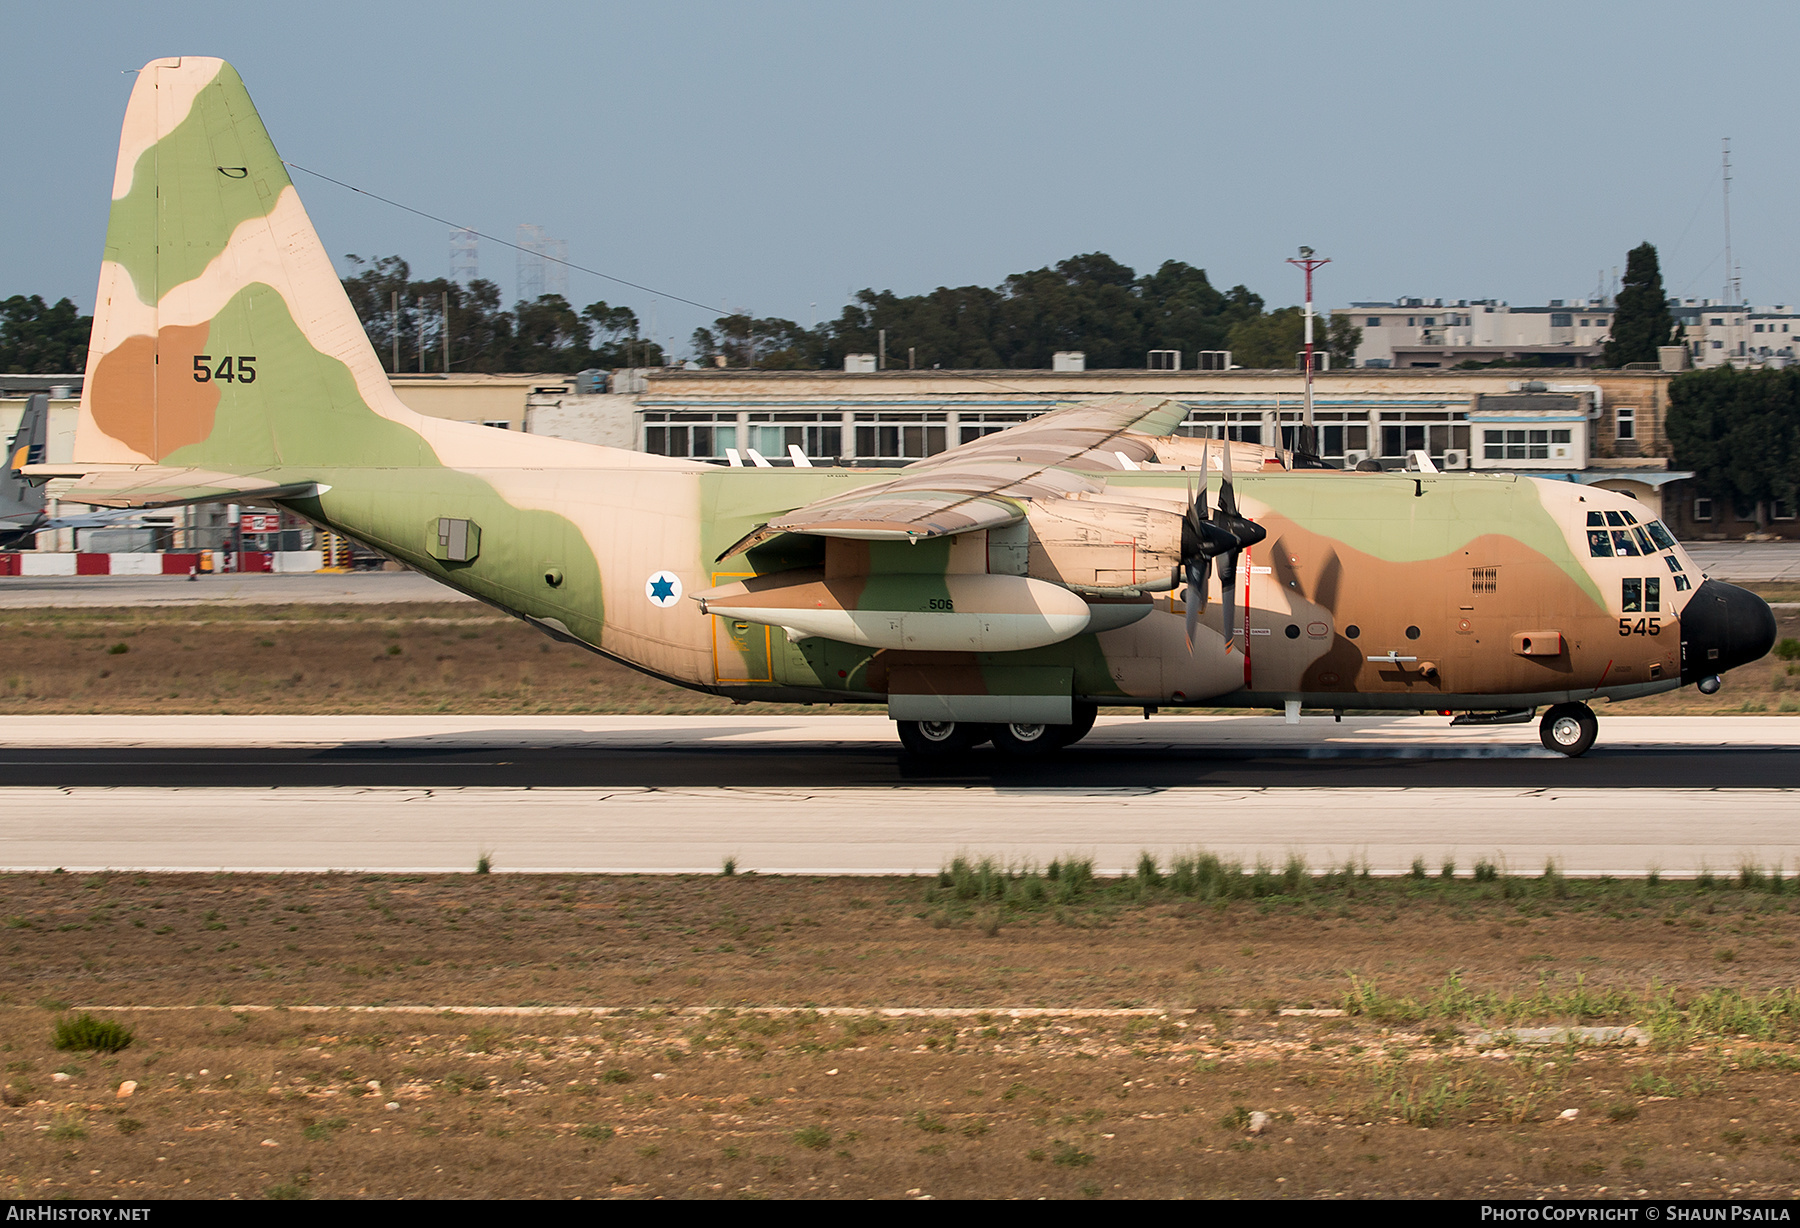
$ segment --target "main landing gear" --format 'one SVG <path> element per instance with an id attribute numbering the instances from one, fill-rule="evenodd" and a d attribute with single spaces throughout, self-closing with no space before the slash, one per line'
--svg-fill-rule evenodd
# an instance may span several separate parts
<path id="1" fill-rule="evenodd" d="M 1598 731 L 1597 717 L 1585 703 L 1572 702 L 1554 705 L 1545 712 L 1540 724 L 1540 739 L 1546 749 L 1572 757 L 1583 755 L 1595 742 Z"/>
<path id="2" fill-rule="evenodd" d="M 1040 758 L 1075 743 L 1091 731 L 1097 716 L 1097 705 L 1078 702 L 1073 705 L 1071 724 L 973 724 L 965 722 L 896 721 L 899 736 L 906 750 L 923 758 L 939 758 L 966 752 L 991 740 L 996 749 L 1009 757 L 1025 759 Z"/>

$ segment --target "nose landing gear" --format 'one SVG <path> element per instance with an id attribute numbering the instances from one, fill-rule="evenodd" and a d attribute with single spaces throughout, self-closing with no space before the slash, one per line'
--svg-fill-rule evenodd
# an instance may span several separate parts
<path id="1" fill-rule="evenodd" d="M 1546 749 L 1572 757 L 1583 755 L 1595 742 L 1598 730 L 1597 717 L 1585 703 L 1572 702 L 1554 705 L 1546 711 L 1540 724 L 1540 740 Z"/>

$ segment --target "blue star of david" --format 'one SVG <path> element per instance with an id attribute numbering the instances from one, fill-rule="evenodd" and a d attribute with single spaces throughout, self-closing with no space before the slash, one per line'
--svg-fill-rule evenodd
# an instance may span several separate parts
<path id="1" fill-rule="evenodd" d="M 651 592 L 653 597 L 659 601 L 671 599 L 674 594 L 674 585 L 672 579 L 665 575 L 659 575 L 651 582 Z"/>

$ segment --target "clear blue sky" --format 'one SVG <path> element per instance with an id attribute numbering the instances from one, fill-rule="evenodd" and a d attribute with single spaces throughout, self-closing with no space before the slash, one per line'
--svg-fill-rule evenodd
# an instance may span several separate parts
<path id="1" fill-rule="evenodd" d="M 1081 252 L 1102 250 L 1142 271 L 1172 257 L 1206 268 L 1221 288 L 1242 281 L 1275 305 L 1299 301 L 1299 274 L 1281 262 L 1303 242 L 1334 258 L 1319 280 L 1321 305 L 1402 295 L 1503 298 L 1519 304 L 1585 295 L 1641 240 L 1657 243 L 1671 293 L 1718 297 L 1725 278 L 1719 178 L 1720 137 L 1733 138 L 1733 245 L 1751 301 L 1800 300 L 1793 62 L 1800 12 L 1790 0 L 1709 9 L 1654 0 L 1487 4 L 980 3 L 469 3 L 0 3 L 9 103 L 0 132 L 0 291 L 92 302 L 128 71 L 161 54 L 219 54 L 236 64 L 285 158 L 506 238 L 529 221 L 568 241 L 571 260 L 688 298 L 800 321 L 834 315 L 854 289 L 983 284 Z M 447 230 L 297 174 L 302 196 L 333 256 L 402 254 L 426 277 L 448 272 Z M 571 301 L 626 303 L 649 322 L 651 297 L 572 272 Z M 709 314 L 662 300 L 656 333 L 684 340 Z M 484 243 L 481 270 L 513 292 L 513 253 Z"/>

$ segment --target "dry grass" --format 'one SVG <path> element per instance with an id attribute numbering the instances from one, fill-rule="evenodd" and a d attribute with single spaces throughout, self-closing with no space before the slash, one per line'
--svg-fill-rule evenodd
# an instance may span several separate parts
<path id="1" fill-rule="evenodd" d="M 0 880 L 7 1108 L 0 1108 L 0 1197 L 1047 1196 L 1791 1195 L 1800 1185 L 1800 1105 L 1796 1101 L 1800 1007 L 1762 987 L 1794 984 L 1795 895 L 1752 872 L 1736 884 L 1315 877 L 1260 898 L 1206 901 L 1144 874 L 1099 882 L 1064 905 L 1009 898 L 989 880 L 435 876 L 10 876 Z M 1640 1022 L 1657 1038 L 1649 1048 L 1476 1047 L 1475 1031 L 1504 1017 L 1517 1023 Z M 206 1002 L 626 1006 L 626 1015 L 95 1009 Z M 58 1052 L 53 1026 L 73 1008 L 129 1023 L 136 1040 L 114 1055 Z M 964 1006 L 954 1017 L 830 1016 L 806 1006 Z M 1146 1014 L 1012 1016 L 1007 1008 L 1126 1007 Z M 1289 1006 L 1348 1010 L 1342 1017 L 1277 1015 Z M 1247 1133 L 1251 1110 L 1273 1115 L 1266 1133 Z"/>

